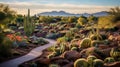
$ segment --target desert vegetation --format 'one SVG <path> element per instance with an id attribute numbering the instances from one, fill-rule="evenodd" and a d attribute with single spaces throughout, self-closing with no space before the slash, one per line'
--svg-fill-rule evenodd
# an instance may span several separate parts
<path id="1" fill-rule="evenodd" d="M 108 11 L 109 15 L 105 16 L 95 17 L 97 16 L 92 15 L 88 17 L 82 16 L 78 17 L 72 16 L 39 16 L 33 15 L 35 16 L 30 16 L 30 9 L 28 9 L 28 15 L 19 15 L 14 11 L 10 9 L 8 5 L 1 4 L 0 7 L 0 58 L 1 62 L 5 61 L 6 60 L 24 55 L 34 48 L 40 46 L 50 43 L 42 38 L 52 39 L 57 41 L 57 43 L 50 47 L 44 50 L 42 55 L 39 57 L 30 61 L 24 63 L 19 66 L 22 67 L 119 67 L 120 63 L 120 13 L 120 9 L 119 7 L 111 8 L 109 12 Z"/>

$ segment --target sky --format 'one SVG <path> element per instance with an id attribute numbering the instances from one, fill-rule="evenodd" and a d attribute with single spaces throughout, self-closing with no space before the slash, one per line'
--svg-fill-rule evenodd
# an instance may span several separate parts
<path id="1" fill-rule="evenodd" d="M 107 11 L 111 8 L 118 6 L 120 7 L 120 0 L 0 0 L 0 3 L 7 4 L 14 10 L 19 14 L 27 14 L 27 9 L 29 8 L 31 11 L 31 15 L 32 15 L 43 12 L 58 11 L 65 11 L 71 13 L 77 14 L 86 13 L 91 13 L 89 14 L 102 11 Z"/>

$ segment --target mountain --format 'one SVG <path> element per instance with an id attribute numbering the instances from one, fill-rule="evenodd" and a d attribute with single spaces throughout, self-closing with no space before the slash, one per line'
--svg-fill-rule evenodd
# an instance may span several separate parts
<path id="1" fill-rule="evenodd" d="M 104 11 L 100 11 L 102 12 L 93 13 L 94 16 L 104 16 L 108 15 L 108 12 Z"/>
<path id="2" fill-rule="evenodd" d="M 36 15 L 41 16 L 77 16 L 78 17 L 82 15 L 87 17 L 91 15 L 98 16 L 105 16 L 109 14 L 105 11 L 95 13 L 91 14 L 86 13 L 80 14 L 76 14 L 68 13 L 64 11 L 53 11 L 51 12 L 47 12 L 39 13 Z"/>

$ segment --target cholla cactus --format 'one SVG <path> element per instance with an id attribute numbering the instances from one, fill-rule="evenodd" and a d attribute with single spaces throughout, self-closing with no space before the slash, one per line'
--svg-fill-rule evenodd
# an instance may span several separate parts
<path id="1" fill-rule="evenodd" d="M 115 59 L 112 57 L 108 57 L 103 61 L 106 63 L 110 63 L 115 62 Z"/>
<path id="2" fill-rule="evenodd" d="M 89 64 L 88 63 L 86 59 L 82 58 L 77 60 L 74 62 L 74 67 L 88 67 Z"/>
<path id="3" fill-rule="evenodd" d="M 29 36 L 33 33 L 35 26 L 36 25 L 32 22 L 30 21 L 32 21 L 30 17 L 30 9 L 28 9 L 28 16 L 26 18 L 24 15 L 24 31 L 27 36 Z"/>
<path id="4" fill-rule="evenodd" d="M 96 56 L 90 55 L 87 57 L 87 60 L 90 65 L 90 67 L 93 67 L 93 61 L 98 58 L 94 57 Z"/>
<path id="5" fill-rule="evenodd" d="M 94 66 L 92 67 L 103 67 L 104 63 L 103 61 L 99 59 L 95 59 L 93 62 L 93 64 Z"/>
<path id="6" fill-rule="evenodd" d="M 87 38 L 83 39 L 80 43 L 80 48 L 86 48 L 90 47 L 91 43 L 91 39 Z"/>

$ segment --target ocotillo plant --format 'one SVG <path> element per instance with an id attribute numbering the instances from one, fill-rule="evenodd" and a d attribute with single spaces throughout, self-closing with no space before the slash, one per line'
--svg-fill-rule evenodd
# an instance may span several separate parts
<path id="1" fill-rule="evenodd" d="M 35 27 L 34 23 L 33 23 L 31 18 L 30 17 L 30 9 L 28 9 L 28 16 L 26 18 L 24 15 L 24 31 L 27 36 L 30 36 L 33 32 Z"/>

